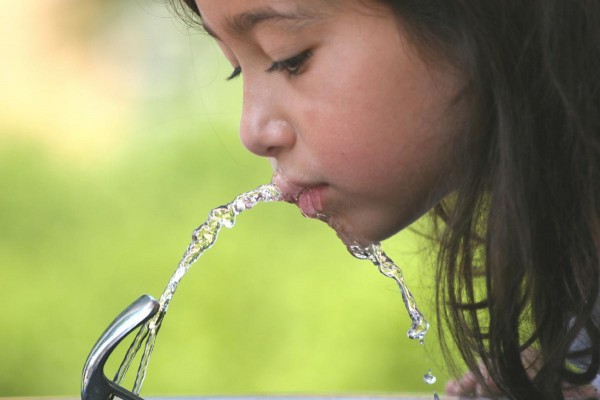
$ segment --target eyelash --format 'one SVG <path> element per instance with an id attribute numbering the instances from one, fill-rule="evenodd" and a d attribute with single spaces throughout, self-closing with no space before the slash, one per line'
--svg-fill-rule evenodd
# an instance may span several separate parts
<path id="1" fill-rule="evenodd" d="M 226 81 L 230 81 L 234 79 L 240 75 L 241 75 L 241 67 L 237 66 L 239 67 L 235 67 L 233 71 L 226 79 Z"/>
<path id="2" fill-rule="evenodd" d="M 273 72 L 284 72 L 290 76 L 297 76 L 303 72 L 303 68 L 308 60 L 312 55 L 312 51 L 308 50 L 282 61 L 276 61 L 265 71 L 270 73 Z"/>
<path id="3" fill-rule="evenodd" d="M 295 76 L 299 75 L 303 72 L 303 68 L 308 60 L 312 55 L 312 51 L 308 50 L 287 59 L 280 61 L 276 61 L 265 71 L 270 73 L 275 72 L 283 72 L 290 76 Z M 242 72 L 241 67 L 235 67 L 233 71 L 226 79 L 228 81 L 232 80 L 241 75 Z"/>

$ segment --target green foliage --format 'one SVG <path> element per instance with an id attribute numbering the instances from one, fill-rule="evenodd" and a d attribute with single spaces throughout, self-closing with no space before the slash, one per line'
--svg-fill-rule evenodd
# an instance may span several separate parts
<path id="1" fill-rule="evenodd" d="M 159 297 L 190 240 L 191 231 L 202 223 L 211 209 L 271 179 L 269 165 L 243 149 L 235 133 L 239 112 L 239 81 L 223 86 L 230 69 L 213 44 L 197 44 L 198 35 L 164 37 L 171 22 L 147 13 L 148 25 L 136 24 L 131 16 L 122 19 L 143 33 L 135 48 L 148 44 L 147 55 L 132 55 L 130 59 L 150 61 L 136 66 L 136 75 L 147 77 L 138 102 L 129 106 L 139 112 L 122 132 L 107 132 L 118 141 L 112 146 L 77 129 L 58 137 L 32 109 L 28 111 L 36 131 L 20 136 L 0 123 L 0 300 L 3 307 L 0 335 L 0 396 L 79 395 L 82 366 L 94 343 L 116 315 L 144 292 Z M 405 337 L 410 323 L 395 283 L 379 274 L 369 262 L 353 259 L 332 231 L 323 223 L 302 218 L 296 207 L 284 203 L 260 205 L 239 217 L 235 229 L 221 231 L 218 243 L 194 265 L 179 287 L 160 332 L 142 395 L 312 393 L 379 393 L 441 390 L 445 380 L 434 332 L 430 333 L 425 348 Z M 424 314 L 432 320 L 432 278 L 429 253 L 420 253 L 420 238 L 404 232 L 383 247 L 403 267 L 410 286 Z M 159 49 L 189 40 L 191 44 L 183 52 L 156 60 Z M 70 104 L 57 118 L 78 117 L 67 127 L 85 123 L 77 104 Z M 430 367 L 438 377 L 438 385 L 426 386 L 421 379 Z M 122 347 L 111 361 L 106 374 L 113 374 L 124 352 Z M 62 152 L 63 147 L 79 149 L 75 157 Z M 167 43 L 146 40 L 151 31 Z"/>
<path id="2" fill-rule="evenodd" d="M 234 135 L 218 135 L 200 121 L 194 133 L 176 129 L 168 136 L 135 137 L 118 160 L 79 169 L 28 141 L 12 141 L 0 150 L 0 206 L 2 275 L 0 300 L 4 306 L 0 341 L 4 345 L 0 359 L 0 396 L 43 395 L 78 395 L 82 365 L 96 338 L 125 306 L 145 292 L 158 298 L 189 241 L 191 231 L 204 220 L 211 208 L 231 200 L 235 195 L 270 180 L 270 171 L 267 163 L 247 155 Z M 425 349 L 405 337 L 409 324 L 396 284 L 380 275 L 370 263 L 352 258 L 330 229 L 320 222 L 303 219 L 296 208 L 285 203 L 261 205 L 238 218 L 235 229 L 222 231 L 218 243 L 192 268 L 179 287 L 161 330 L 142 394 L 337 393 L 366 393 L 430 391 L 421 378 L 430 366 L 444 382 L 432 332 Z M 426 315 L 431 316 L 431 277 L 425 268 L 417 272 L 425 258 L 416 256 L 417 236 L 404 234 L 386 245 L 394 259 L 404 266 L 408 282 Z M 118 354 L 110 361 L 109 376 L 120 359 Z"/>

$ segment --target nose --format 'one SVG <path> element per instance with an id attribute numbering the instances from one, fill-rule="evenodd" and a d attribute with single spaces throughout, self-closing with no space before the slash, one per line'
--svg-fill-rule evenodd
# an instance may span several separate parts
<path id="1" fill-rule="evenodd" d="M 285 104 L 280 97 L 282 92 L 269 85 L 258 85 L 250 86 L 251 82 L 245 81 L 244 86 L 243 107 L 240 125 L 240 138 L 245 147 L 253 153 L 260 156 L 276 158 L 278 155 L 294 146 L 296 139 L 295 129 L 286 112 Z"/>

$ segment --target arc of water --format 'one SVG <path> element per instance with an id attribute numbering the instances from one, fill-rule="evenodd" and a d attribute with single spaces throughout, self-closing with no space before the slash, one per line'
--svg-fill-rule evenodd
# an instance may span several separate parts
<path id="1" fill-rule="evenodd" d="M 114 379 L 115 383 L 120 384 L 131 365 L 135 357 L 145 341 L 145 345 L 132 392 L 137 395 L 140 393 L 146 374 L 151 354 L 153 350 L 157 335 L 169 305 L 179 283 L 194 262 L 216 242 L 218 234 L 222 226 L 232 228 L 239 213 L 252 208 L 260 202 L 269 202 L 282 200 L 282 195 L 279 189 L 273 184 L 261 186 L 254 190 L 239 195 L 230 203 L 212 210 L 204 223 L 194 230 L 191 241 L 178 266 L 168 283 L 159 301 L 160 309 L 155 317 L 142 326 L 129 348 L 120 366 Z"/>

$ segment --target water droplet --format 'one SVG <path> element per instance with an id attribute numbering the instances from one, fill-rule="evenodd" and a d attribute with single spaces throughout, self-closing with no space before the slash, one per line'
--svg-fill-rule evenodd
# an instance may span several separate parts
<path id="1" fill-rule="evenodd" d="M 437 379 L 432 373 L 431 369 L 429 369 L 427 373 L 423 377 L 423 379 L 426 384 L 430 384 L 430 385 L 435 383 Z"/>
<path id="2" fill-rule="evenodd" d="M 235 215 L 233 206 L 223 206 L 213 209 L 210 213 L 207 222 L 213 229 L 218 229 L 216 225 L 221 224 L 229 228 L 233 228 L 235 221 Z"/>
<path id="3" fill-rule="evenodd" d="M 425 342 L 424 338 L 423 338 L 419 340 L 420 345 L 424 345 L 425 343 Z"/>
<path id="4" fill-rule="evenodd" d="M 368 258 L 368 254 L 367 249 L 355 244 L 351 245 L 349 245 L 347 249 L 355 258 L 362 259 L 366 259 Z"/>

